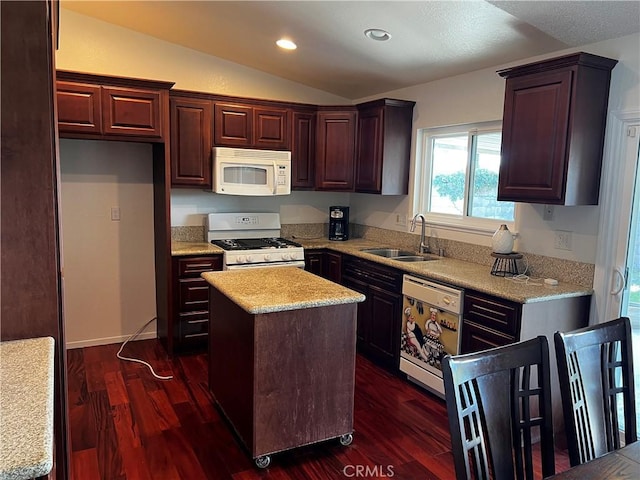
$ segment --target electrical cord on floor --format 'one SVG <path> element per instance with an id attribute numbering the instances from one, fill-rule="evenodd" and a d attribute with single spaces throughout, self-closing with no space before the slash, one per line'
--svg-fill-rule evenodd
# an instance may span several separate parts
<path id="1" fill-rule="evenodd" d="M 146 322 L 146 323 L 126 340 L 121 346 L 119 350 L 116 355 L 119 359 L 132 362 L 140 363 L 147 366 L 150 370 L 153 376 L 158 379 L 163 380 L 169 380 L 173 379 L 173 376 L 163 376 L 156 374 L 153 368 L 150 364 L 145 361 L 138 359 L 129 357 L 125 357 L 120 354 L 127 343 L 136 337 L 151 323 L 157 319 L 157 316 Z"/>

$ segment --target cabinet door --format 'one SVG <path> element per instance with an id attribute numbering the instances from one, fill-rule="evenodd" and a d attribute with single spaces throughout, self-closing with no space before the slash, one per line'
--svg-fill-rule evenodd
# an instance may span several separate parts
<path id="1" fill-rule="evenodd" d="M 342 260 L 342 256 L 340 253 L 328 252 L 325 255 L 325 278 L 337 283 L 341 283 Z"/>
<path id="2" fill-rule="evenodd" d="M 309 272 L 319 276 L 324 277 L 324 262 L 325 254 L 322 252 L 305 252 L 305 270 L 309 271 Z"/>
<path id="3" fill-rule="evenodd" d="M 70 82 L 58 81 L 56 84 L 57 92 L 56 96 L 57 100 L 58 126 L 60 133 L 88 133 L 101 134 L 102 126 L 102 112 L 101 105 L 100 86 L 88 84 L 83 84 Z"/>
<path id="4" fill-rule="evenodd" d="M 358 191 L 362 191 L 374 193 L 380 193 L 382 185 L 381 177 L 382 171 L 382 161 L 383 109 L 380 107 L 364 110 L 359 112 L 358 119 L 358 152 L 356 166 L 355 189 Z"/>
<path id="5" fill-rule="evenodd" d="M 399 358 L 399 339 L 401 315 L 402 297 L 400 294 L 386 291 L 376 287 L 370 287 L 368 291 L 371 304 L 371 327 L 369 333 L 369 345 L 373 352 L 381 362 L 390 367 L 398 368 Z"/>
<path id="6" fill-rule="evenodd" d="M 160 91 L 103 86 L 102 91 L 103 115 L 103 134 L 108 135 L 135 136 L 161 139 L 163 135 L 162 120 L 162 95 Z"/>
<path id="7" fill-rule="evenodd" d="M 252 146 L 253 140 L 253 111 L 252 107 L 245 105 L 216 103 L 214 106 L 214 145 L 219 146 L 242 147 L 248 147 Z"/>
<path id="8" fill-rule="evenodd" d="M 289 132 L 288 111 L 284 109 L 271 109 L 259 107 L 253 108 L 254 126 L 254 137 L 253 146 L 257 148 L 272 149 L 289 149 Z"/>
<path id="9" fill-rule="evenodd" d="M 568 69 L 558 72 L 548 72 L 527 76 L 508 78 L 506 86 L 502 139 L 502 153 L 499 176 L 498 200 L 558 204 L 564 203 L 568 156 L 567 147 L 573 70 Z"/>
<path id="10" fill-rule="evenodd" d="M 211 177 L 212 173 L 211 158 L 212 145 L 211 140 L 211 125 L 212 109 L 211 102 L 206 100 L 177 98 L 170 98 L 171 150 L 171 180 L 172 186 L 186 186 L 211 187 Z"/>
<path id="11" fill-rule="evenodd" d="M 354 186 L 355 138 L 355 123 L 358 116 L 354 110 L 344 112 L 318 112 L 318 120 L 316 170 L 316 188 L 322 190 L 345 191 L 352 191 Z"/>
<path id="12" fill-rule="evenodd" d="M 309 189 L 315 187 L 315 148 L 316 126 L 316 113 L 300 112 L 294 110 L 292 113 L 292 136 L 291 147 L 292 169 L 292 189 Z"/>
<path id="13" fill-rule="evenodd" d="M 368 294 L 368 285 L 362 280 L 351 277 L 344 277 L 342 284 L 346 287 L 365 295 L 365 300 L 357 305 L 357 337 L 358 347 L 368 353 L 369 333 L 371 326 L 371 303 Z"/>

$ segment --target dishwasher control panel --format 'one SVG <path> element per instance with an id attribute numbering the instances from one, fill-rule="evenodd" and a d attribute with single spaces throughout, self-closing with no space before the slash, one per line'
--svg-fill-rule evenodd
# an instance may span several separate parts
<path id="1" fill-rule="evenodd" d="M 402 293 L 407 296 L 414 298 L 437 307 L 442 310 L 461 315 L 463 307 L 463 291 L 428 280 L 423 279 L 409 275 L 404 275 Z"/>

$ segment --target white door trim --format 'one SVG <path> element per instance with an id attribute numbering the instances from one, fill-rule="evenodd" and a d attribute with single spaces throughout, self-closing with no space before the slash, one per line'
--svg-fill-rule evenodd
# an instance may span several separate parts
<path id="1" fill-rule="evenodd" d="M 600 215 L 594 279 L 594 293 L 591 307 L 590 324 L 602 322 L 619 316 L 622 294 L 610 295 L 615 286 L 614 268 L 625 268 L 624 260 L 620 263 L 620 251 L 624 248 L 625 254 L 632 206 L 637 165 L 637 156 L 635 161 L 629 161 L 627 132 L 630 127 L 640 123 L 640 111 L 626 111 L 624 112 L 611 112 L 608 119 L 608 130 L 605 141 L 600 192 Z"/>

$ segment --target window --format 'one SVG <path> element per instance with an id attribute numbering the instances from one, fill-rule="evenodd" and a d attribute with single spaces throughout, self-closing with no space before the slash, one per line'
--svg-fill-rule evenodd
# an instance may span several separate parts
<path id="1" fill-rule="evenodd" d="M 515 203 L 497 201 L 498 174 L 500 162 L 501 134 L 501 123 L 493 122 L 489 124 L 466 125 L 437 129 L 424 130 L 423 161 L 423 174 L 416 190 L 419 194 L 418 204 L 419 210 L 429 215 L 432 221 L 439 223 L 456 223 L 484 225 L 489 232 L 496 224 L 514 222 Z"/>

